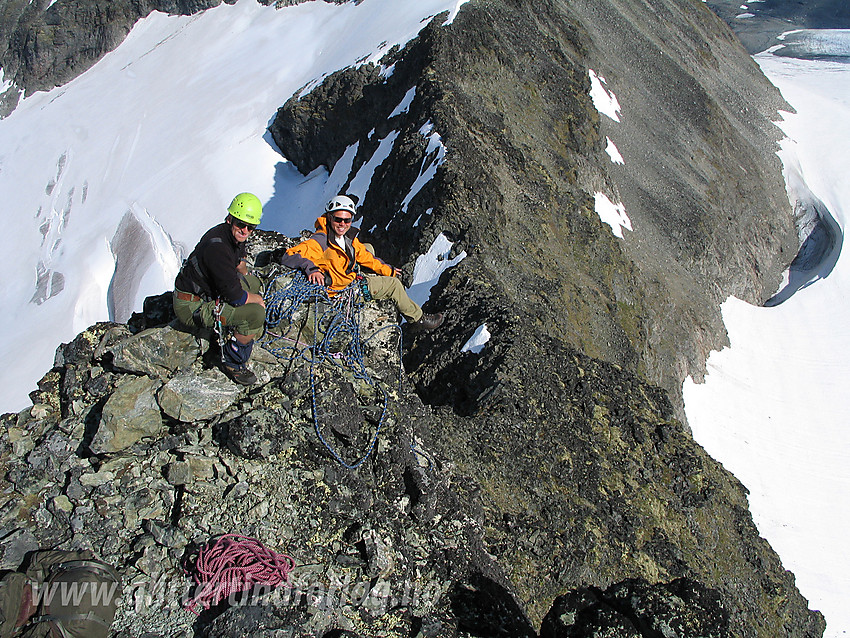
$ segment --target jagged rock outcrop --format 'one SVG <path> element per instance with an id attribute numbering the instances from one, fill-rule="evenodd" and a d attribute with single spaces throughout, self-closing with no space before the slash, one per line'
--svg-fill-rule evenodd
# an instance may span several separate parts
<path id="1" fill-rule="evenodd" d="M 685 578 L 671 582 L 653 585 L 641 580 L 631 579 L 610 587 L 604 592 L 591 589 L 576 590 L 558 598 L 541 626 L 541 638 L 589 638 L 602 635 L 615 635 L 622 638 L 658 636 L 698 636 L 706 638 L 718 638 L 728 635 L 728 624 L 722 602 L 717 593 Z"/>
<path id="2" fill-rule="evenodd" d="M 102 410 L 97 434 L 88 447 L 96 454 L 107 454 L 124 450 L 143 438 L 157 436 L 163 432 L 162 411 L 156 399 L 156 392 L 163 382 L 144 376 L 124 378 L 117 386 L 104 405 Z"/>

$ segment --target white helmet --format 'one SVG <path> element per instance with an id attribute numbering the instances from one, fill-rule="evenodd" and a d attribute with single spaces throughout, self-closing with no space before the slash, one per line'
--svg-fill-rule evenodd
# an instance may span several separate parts
<path id="1" fill-rule="evenodd" d="M 340 195 L 333 198 L 325 207 L 325 212 L 329 213 L 342 210 L 347 211 L 353 216 L 356 215 L 356 207 L 354 201 L 350 198 L 344 195 Z"/>

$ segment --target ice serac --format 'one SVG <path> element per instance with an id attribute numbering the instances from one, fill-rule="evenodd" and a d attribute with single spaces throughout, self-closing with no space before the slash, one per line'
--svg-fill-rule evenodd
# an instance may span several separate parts
<path id="1" fill-rule="evenodd" d="M 801 191 L 791 195 L 795 202 L 794 208 L 801 245 L 799 251 L 789 266 L 782 286 L 764 305 L 770 307 L 775 306 L 787 300 L 798 291 L 819 280 L 829 276 L 836 264 L 840 255 L 843 242 L 843 231 L 822 201 L 801 185 Z"/>
<path id="2" fill-rule="evenodd" d="M 181 251 L 180 247 L 173 244 L 170 238 L 156 221 L 141 208 L 133 206 L 123 216 L 109 245 L 115 261 L 115 270 L 109 285 L 108 299 L 110 318 L 119 322 L 126 322 L 134 311 L 139 308 L 142 300 L 137 298 L 141 281 L 147 276 L 159 277 L 163 289 L 168 289 L 179 268 Z"/>
<path id="3" fill-rule="evenodd" d="M 686 375 L 702 376 L 707 354 L 727 342 L 719 306 L 730 295 L 761 305 L 776 290 L 799 245 L 779 159 L 778 110 L 789 108 L 724 23 L 700 2 L 603 0 L 591 2 L 543 1 L 532 6 L 497 0 L 465 3 L 449 26 L 438 16 L 411 45 L 381 61 L 391 74 L 369 65 L 342 70 L 283 105 L 270 129 L 279 148 L 305 176 L 321 166 L 334 172 L 347 149 L 357 147 L 355 158 L 346 157 L 350 182 L 391 130 L 397 134 L 390 154 L 375 170 L 362 202 L 363 226 L 377 250 L 410 275 L 416 261 L 441 235 L 453 244 L 451 257 L 464 253 L 463 262 L 441 274 L 424 309 L 447 312 L 441 331 L 414 338 L 404 359 L 421 397 L 442 414 L 435 445 L 481 488 L 486 518 L 484 545 L 506 565 L 518 555 L 533 563 L 506 567 L 511 591 L 536 626 L 555 595 L 591 584 L 599 589 L 628 577 L 668 583 L 685 576 L 720 592 L 732 635 L 817 635 L 823 631 L 823 617 L 811 611 L 773 551 L 757 537 L 741 486 L 730 477 L 707 479 L 716 468 L 686 433 L 680 389 Z M 627 389 L 639 377 L 667 390 L 675 443 L 664 425 L 646 435 L 632 426 L 642 409 Z M 420 130 L 427 124 L 439 137 L 446 154 L 426 184 L 417 184 L 429 147 Z M 604 194 L 631 228 L 618 237 L 597 213 L 593 195 Z M 590 70 L 601 79 L 618 118 L 602 117 L 593 102 Z M 479 354 L 461 350 L 472 329 L 485 323 L 491 337 Z M 676 501 L 655 498 L 663 486 L 678 485 Z M 540 532 L 530 545 L 514 538 L 517 530 Z M 581 381 L 591 368 L 606 380 L 599 386 Z M 395 110 L 414 85 L 417 89 L 403 113 Z M 654 474 L 658 454 L 673 475 Z M 609 139 L 624 161 L 611 162 Z"/>

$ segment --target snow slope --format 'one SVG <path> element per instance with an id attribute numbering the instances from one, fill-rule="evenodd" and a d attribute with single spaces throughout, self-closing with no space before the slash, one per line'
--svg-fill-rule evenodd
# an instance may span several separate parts
<path id="1" fill-rule="evenodd" d="M 844 535 L 850 522 L 850 438 L 848 396 L 850 389 L 850 324 L 850 255 L 843 251 L 831 273 L 799 291 L 779 306 L 759 309 L 731 297 L 721 308 L 732 346 L 710 355 L 706 383 L 698 386 L 689 380 L 684 385 L 686 412 L 696 440 L 750 489 L 750 508 L 759 529 L 795 576 L 801 593 L 826 616 L 828 637 L 846 636 L 850 630 L 850 556 Z M 781 57 L 766 51 L 755 58 L 797 113 L 785 114 L 780 126 L 787 136 L 781 154 L 791 199 L 817 197 L 845 232 L 850 214 L 850 156 L 850 63 Z M 797 52 L 805 41 L 815 42 L 820 56 L 832 36 L 838 51 L 846 51 L 846 33 L 820 32 L 809 38 L 795 37 Z"/>
<path id="2" fill-rule="evenodd" d="M 0 341 L 0 411 L 15 411 L 30 405 L 27 395 L 52 364 L 55 347 L 98 320 L 124 320 L 147 296 L 171 289 L 178 266 L 205 229 L 223 219 L 230 199 L 241 191 L 254 191 L 267 205 L 263 226 L 293 235 L 312 226 L 320 204 L 335 185 L 324 170 L 304 178 L 276 152 L 265 130 L 277 109 L 295 92 L 348 65 L 379 60 L 388 49 L 412 39 L 430 18 L 444 10 L 454 17 L 464 0 L 367 0 L 357 5 L 310 2 L 278 10 L 246 0 L 221 6 L 191 17 L 155 13 L 137 24 L 123 43 L 80 77 L 60 88 L 26 97 L 9 117 L 0 121 L 0 200 L 8 230 L 0 238 L 0 252 L 13 267 L 14 276 L 4 278 L 0 292 L 6 308 Z"/>

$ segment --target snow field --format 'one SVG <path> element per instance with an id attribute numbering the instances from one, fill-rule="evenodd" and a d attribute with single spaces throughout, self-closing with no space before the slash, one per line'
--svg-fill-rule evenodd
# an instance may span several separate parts
<path id="1" fill-rule="evenodd" d="M 850 264 L 845 251 L 830 274 L 774 308 L 757 308 L 731 297 L 721 308 L 732 346 L 711 354 L 705 384 L 698 385 L 687 379 L 683 387 L 687 417 L 697 440 L 750 490 L 750 508 L 759 530 L 779 554 L 785 567 L 794 573 L 800 591 L 827 619 L 827 638 L 845 637 L 850 629 L 850 558 L 845 539 L 850 517 L 850 434 L 847 397 L 850 389 L 850 327 L 847 320 L 850 305 Z M 778 57 L 766 52 L 755 57 L 759 65 L 797 112 L 784 114 L 779 125 L 787 136 L 780 151 L 792 202 L 804 187 L 822 200 L 843 230 L 850 213 L 850 159 L 845 151 L 850 141 L 850 64 Z M 822 51 L 827 34 L 822 33 L 812 39 Z"/>

